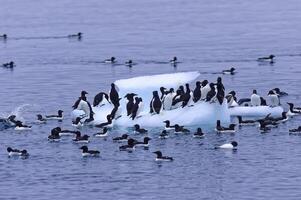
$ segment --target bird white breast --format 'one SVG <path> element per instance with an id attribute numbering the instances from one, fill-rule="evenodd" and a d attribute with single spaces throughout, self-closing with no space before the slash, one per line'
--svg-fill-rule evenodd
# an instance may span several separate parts
<path id="1" fill-rule="evenodd" d="M 108 136 L 108 133 L 104 133 L 106 134 L 96 134 L 95 137 L 104 137 Z"/>
<path id="2" fill-rule="evenodd" d="M 46 119 L 51 120 L 62 120 L 64 118 L 62 117 L 49 117 Z"/>
<path id="3" fill-rule="evenodd" d="M 171 110 L 172 104 L 172 100 L 176 94 L 177 93 L 170 93 L 166 95 L 163 102 L 163 108 L 166 110 Z"/>
<path id="4" fill-rule="evenodd" d="M 170 162 L 172 160 L 168 159 L 156 158 L 155 161 L 165 161 Z"/>
<path id="5" fill-rule="evenodd" d="M 83 125 L 80 121 L 78 124 L 72 124 L 72 126 L 73 126 L 79 129 L 79 128 L 83 127 Z"/>
<path id="6" fill-rule="evenodd" d="M 31 130 L 31 128 L 29 127 L 15 127 L 15 130 L 18 131 L 22 131 Z"/>
<path id="7" fill-rule="evenodd" d="M 261 104 L 260 96 L 256 94 L 252 94 L 251 97 L 251 105 L 254 106 L 260 106 Z"/>
<path id="8" fill-rule="evenodd" d="M 201 88 L 201 97 L 202 101 L 204 99 L 206 99 L 207 95 L 207 94 L 211 89 L 208 83 L 207 85 Z"/>
<path id="9" fill-rule="evenodd" d="M 79 110 L 83 110 L 87 116 L 90 116 L 90 109 L 88 103 L 85 101 L 81 100 L 77 108 Z"/>
<path id="10" fill-rule="evenodd" d="M 60 142 L 60 139 L 47 139 L 51 142 Z"/>
<path id="11" fill-rule="evenodd" d="M 144 109 L 144 105 L 143 102 L 140 102 L 138 105 L 138 109 L 136 115 L 137 116 L 139 116 L 143 110 Z"/>
<path id="12" fill-rule="evenodd" d="M 9 152 L 8 155 L 11 156 L 19 156 L 23 153 L 19 152 Z"/>
<path id="13" fill-rule="evenodd" d="M 233 149 L 234 148 L 232 144 L 224 144 L 220 146 L 219 147 L 219 148 L 226 149 Z"/>
<path id="14" fill-rule="evenodd" d="M 270 105 L 273 106 L 278 106 L 279 104 L 279 99 L 277 95 L 269 95 Z"/>
<path id="15" fill-rule="evenodd" d="M 80 144 L 81 143 L 89 143 L 89 140 L 77 140 L 79 141 L 75 141 L 75 142 Z"/>
<path id="16" fill-rule="evenodd" d="M 61 132 L 60 131 L 59 136 L 74 136 L 74 133 L 69 133 Z"/>

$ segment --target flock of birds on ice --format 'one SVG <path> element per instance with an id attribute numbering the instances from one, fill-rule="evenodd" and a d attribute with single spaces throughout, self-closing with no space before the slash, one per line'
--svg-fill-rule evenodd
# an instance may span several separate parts
<path id="1" fill-rule="evenodd" d="M 268 100 L 262 97 L 254 90 L 249 98 L 237 99 L 235 90 L 225 94 L 225 88 L 222 82 L 222 78 L 218 77 L 216 83 L 210 83 L 206 80 L 200 81 L 196 81 L 194 90 L 190 89 L 190 84 L 181 85 L 178 89 L 160 87 L 158 91 L 153 91 L 153 96 L 150 102 L 149 111 L 152 115 L 160 114 L 164 110 L 170 110 L 193 106 L 199 102 L 215 103 L 222 105 L 225 100 L 229 107 L 244 106 L 266 106 L 275 107 L 280 105 L 280 97 L 289 95 L 278 88 L 271 89 L 267 94 Z M 80 130 L 82 126 L 91 125 L 101 129 L 101 131 L 92 136 L 104 138 L 108 136 L 114 120 L 118 120 L 121 116 L 120 102 L 121 98 L 114 83 L 112 83 L 110 93 L 101 92 L 94 97 L 93 107 L 101 107 L 106 104 L 110 104 L 114 107 L 111 112 L 107 114 L 107 121 L 99 124 L 94 124 L 94 113 L 90 104 L 86 96 L 88 92 L 82 91 L 80 96 L 73 105 L 73 110 L 82 110 L 85 114 L 77 117 L 71 124 L 78 130 L 63 130 L 59 127 L 52 128 L 48 137 L 49 142 L 60 142 L 61 137 L 73 136 L 72 142 L 84 145 L 80 147 L 83 157 L 93 157 L 101 155 L 99 150 L 90 150 L 87 145 L 90 140 L 90 136 L 85 134 L 81 134 Z M 237 122 L 239 126 L 248 125 L 259 125 L 259 129 L 261 133 L 265 133 L 285 122 L 293 116 L 301 114 L 301 107 L 295 107 L 293 103 L 287 103 L 290 109 L 279 117 L 272 117 L 271 114 L 259 119 L 244 119 L 240 116 L 237 116 Z M 147 136 L 149 130 L 142 128 L 139 124 L 135 124 L 133 128 L 133 134 L 139 134 L 145 136 L 142 141 L 135 140 L 128 134 L 122 134 L 121 136 L 113 138 L 113 142 L 125 144 L 119 146 L 119 150 L 132 152 L 138 147 L 142 147 L 148 149 L 151 138 Z M 127 100 L 126 107 L 126 113 L 129 118 L 133 120 L 139 118 L 144 107 L 143 103 L 143 99 L 134 93 L 128 93 L 123 98 Z M 168 119 L 161 123 L 165 125 L 159 136 L 160 139 L 167 139 L 170 134 L 188 134 L 192 131 L 179 124 L 173 124 Z M 7 128 L 13 128 L 17 131 L 26 131 L 31 130 L 31 126 L 25 124 L 18 119 L 16 115 L 11 115 L 6 118 L 1 118 L 0 122 L 4 124 Z M 37 114 L 37 123 L 43 124 L 50 120 L 63 120 L 64 118 L 62 109 L 55 115 L 48 115 L 44 116 Z M 237 124 L 231 124 L 227 127 L 222 126 L 220 120 L 217 120 L 215 130 L 218 133 L 235 133 Z M 7 150 L 9 156 L 18 156 L 22 158 L 26 158 L 30 155 L 26 149 L 21 150 L 8 147 Z M 238 146 L 238 141 L 233 141 L 214 147 L 217 149 L 227 149 L 236 150 Z M 160 150 L 152 152 L 156 154 L 155 161 L 173 161 L 172 157 L 162 155 Z M 266 62 L 273 63 L 275 56 L 270 54 L 270 56 L 259 58 L 257 62 Z M 205 134 L 200 127 L 192 135 L 196 138 L 204 138 Z M 235 75 L 235 67 L 230 69 L 221 71 L 221 74 Z M 300 127 L 289 130 L 289 134 L 301 134 L 301 125 Z M 116 57 L 112 57 L 103 61 L 105 63 L 113 64 L 117 62 Z M 2 65 L 2 67 L 9 68 L 13 68 L 16 64 L 12 61 Z M 82 33 L 67 36 L 67 37 L 81 39 Z M 177 56 L 168 62 L 176 66 L 178 62 Z M 135 64 L 131 59 L 124 64 L 127 66 L 131 66 Z M 5 34 L 0 36 L 0 39 L 6 40 L 9 37 Z"/>

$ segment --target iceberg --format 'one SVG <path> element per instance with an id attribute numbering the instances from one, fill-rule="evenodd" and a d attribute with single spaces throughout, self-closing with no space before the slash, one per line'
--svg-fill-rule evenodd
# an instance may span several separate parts
<path id="1" fill-rule="evenodd" d="M 164 110 L 159 114 L 153 115 L 149 113 L 150 108 L 149 105 L 154 90 L 158 90 L 162 86 L 168 89 L 172 87 L 176 90 L 180 85 L 184 85 L 186 83 L 191 83 L 199 77 L 200 73 L 198 72 L 180 72 L 182 73 L 164 74 L 149 76 L 144 76 L 127 79 L 118 80 L 114 82 L 119 91 L 119 96 L 123 97 L 128 93 L 134 92 L 143 99 L 144 109 L 142 112 L 140 117 L 133 120 L 126 115 L 126 102 L 124 98 L 121 100 L 120 105 L 122 116 L 118 119 L 113 121 L 113 125 L 119 126 L 130 127 L 137 123 L 146 127 L 163 127 L 163 120 L 170 120 L 173 124 L 176 123 L 187 126 L 198 125 L 214 125 L 218 119 L 225 123 L 230 123 L 230 115 L 225 101 L 223 105 L 220 105 L 216 103 L 211 104 L 207 102 L 199 102 L 190 107 L 179 108 L 172 110 Z M 113 106 L 109 104 L 99 107 L 93 107 L 94 117 L 94 124 L 98 124 L 106 121 L 106 116 L 111 113 Z M 71 113 L 74 120 L 76 117 L 84 115 L 83 110 L 75 110 Z"/>
<path id="2" fill-rule="evenodd" d="M 280 106 L 274 107 L 265 106 L 247 107 L 239 106 L 237 107 L 229 108 L 230 115 L 234 117 L 234 116 L 251 117 L 264 117 L 269 114 L 274 117 L 279 117 L 283 114 L 281 113 L 285 110 Z"/>
<path id="3" fill-rule="evenodd" d="M 121 113 L 121 117 L 113 121 L 113 126 L 131 127 L 135 124 L 139 124 L 144 127 L 162 127 L 165 120 L 170 120 L 172 124 L 178 124 L 186 126 L 215 126 L 217 120 L 220 120 L 224 124 L 229 124 L 231 117 L 239 115 L 246 117 L 263 117 L 270 113 L 274 116 L 280 116 L 283 111 L 283 107 L 276 107 L 272 108 L 268 106 L 248 107 L 240 107 L 228 108 L 226 99 L 222 105 L 216 103 L 212 103 L 200 101 L 192 106 L 187 106 L 183 108 L 179 108 L 172 110 L 164 110 L 159 114 L 155 114 L 153 115 L 149 113 L 150 108 L 149 104 L 152 97 L 152 92 L 156 90 L 158 91 L 162 86 L 168 89 L 172 87 L 176 90 L 180 85 L 184 85 L 186 83 L 191 83 L 199 77 L 200 73 L 198 72 L 183 72 L 181 73 L 165 74 L 149 76 L 144 76 L 127 79 L 118 80 L 114 82 L 119 91 L 119 95 L 121 98 L 120 105 L 118 113 Z M 144 108 L 139 117 L 133 120 L 126 114 L 126 101 L 123 97 L 128 93 L 135 93 L 143 99 Z M 96 124 L 106 122 L 106 116 L 111 113 L 113 106 L 110 104 L 106 104 L 100 107 L 92 107 L 94 113 L 94 119 L 93 123 Z M 83 110 L 74 110 L 72 113 L 72 118 L 74 119 L 79 116 L 83 116 L 85 114 Z M 194 83 L 190 85 L 194 88 Z"/>

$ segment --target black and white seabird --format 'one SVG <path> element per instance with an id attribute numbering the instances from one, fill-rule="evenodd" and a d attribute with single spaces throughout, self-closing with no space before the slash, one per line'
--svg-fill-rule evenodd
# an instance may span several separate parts
<path id="1" fill-rule="evenodd" d="M 143 142 L 138 142 L 140 141 L 134 142 L 134 143 L 136 147 L 148 147 L 149 145 L 149 141 L 152 139 L 148 137 L 144 137 Z"/>
<path id="2" fill-rule="evenodd" d="M 81 117 L 77 117 L 75 120 L 75 121 L 72 122 L 72 126 L 73 126 L 79 129 L 84 125 L 81 121 L 83 119 Z"/>
<path id="3" fill-rule="evenodd" d="M 110 63 L 111 64 L 116 63 L 116 58 L 114 57 L 112 57 L 109 59 L 104 60 L 104 63 Z"/>
<path id="4" fill-rule="evenodd" d="M 177 124 L 173 125 L 175 126 L 175 130 L 174 128 L 175 133 L 190 133 L 190 131 L 182 126 L 181 126 Z"/>
<path id="5" fill-rule="evenodd" d="M 175 65 L 179 62 L 178 61 L 177 57 L 173 57 L 173 59 L 168 62 L 171 64 Z"/>
<path id="6" fill-rule="evenodd" d="M 271 89 L 280 97 L 286 96 L 289 94 L 287 93 L 282 91 L 278 88 L 273 88 L 275 89 Z"/>
<path id="7" fill-rule="evenodd" d="M 152 152 L 158 156 L 155 158 L 155 161 L 173 161 L 173 158 L 172 157 L 164 156 L 163 156 L 161 151 L 154 151 L 156 152 Z"/>
<path id="8" fill-rule="evenodd" d="M 215 127 L 216 132 L 221 133 L 234 133 L 235 131 L 235 126 L 237 125 L 233 124 L 230 124 L 229 127 L 225 127 L 221 126 L 221 124 L 220 120 L 217 120 L 216 125 L 216 129 Z"/>
<path id="9" fill-rule="evenodd" d="M 124 134 L 121 136 L 113 138 L 113 141 L 116 142 L 123 142 L 128 140 L 128 134 Z"/>
<path id="10" fill-rule="evenodd" d="M 38 114 L 37 117 L 37 121 L 36 122 L 40 124 L 46 123 L 47 121 L 47 119 L 46 118 L 42 118 L 44 117 L 40 114 Z"/>
<path id="11" fill-rule="evenodd" d="M 119 99 L 119 95 L 115 84 L 113 82 L 111 85 L 111 89 L 109 95 L 111 103 L 115 106 L 118 104 L 120 97 Z"/>
<path id="12" fill-rule="evenodd" d="M 77 143 L 89 143 L 89 137 L 91 136 L 85 135 L 81 135 L 81 132 L 79 131 L 76 132 L 76 137 L 73 139 L 72 140 Z"/>
<path id="13" fill-rule="evenodd" d="M 167 139 L 169 136 L 166 130 L 164 130 L 160 133 L 159 138 L 162 139 Z"/>
<path id="14" fill-rule="evenodd" d="M 51 131 L 51 133 L 48 137 L 48 141 L 53 142 L 59 142 L 61 140 L 61 136 L 59 134 L 61 130 L 61 128 L 59 127 L 55 127 L 57 128 L 53 128 Z"/>
<path id="15" fill-rule="evenodd" d="M 219 146 L 214 148 L 218 149 L 229 149 L 236 150 L 238 145 L 239 144 L 235 141 L 230 142 L 232 143 L 227 143 Z"/>
<path id="16" fill-rule="evenodd" d="M 175 129 L 175 125 L 171 125 L 169 120 L 166 120 L 162 122 L 166 124 L 165 125 L 164 129 L 167 130 L 174 130 Z"/>
<path id="17" fill-rule="evenodd" d="M 16 66 L 14 62 L 12 61 L 7 63 L 2 64 L 2 67 L 9 68 L 14 68 Z"/>
<path id="18" fill-rule="evenodd" d="M 280 101 L 278 95 L 273 91 L 275 90 L 270 90 L 268 93 L 270 107 L 276 107 L 280 105 Z"/>
<path id="19" fill-rule="evenodd" d="M 242 116 L 237 116 L 238 120 L 238 123 L 240 126 L 245 125 L 255 125 L 256 123 L 256 121 L 254 120 L 244 120 L 243 121 Z"/>
<path id="20" fill-rule="evenodd" d="M 94 126 L 99 128 L 108 127 L 112 126 L 112 116 L 110 114 L 108 115 L 107 115 L 106 119 L 107 117 L 107 122 L 102 123 Z"/>
<path id="21" fill-rule="evenodd" d="M 143 128 L 140 128 L 140 125 L 136 124 L 134 126 L 134 133 L 141 134 L 147 133 L 149 131 Z"/>
<path id="22" fill-rule="evenodd" d="M 292 133 L 301 133 L 301 126 L 297 127 L 299 128 L 294 129 L 290 129 L 289 132 Z"/>
<path id="23" fill-rule="evenodd" d="M 133 151 L 135 148 L 135 140 L 131 138 L 129 139 L 128 140 L 128 144 L 126 145 L 120 146 L 119 149 L 121 151 Z"/>
<path id="24" fill-rule="evenodd" d="M 165 96 L 162 103 L 163 103 L 163 109 L 166 110 L 171 110 L 172 108 L 173 99 L 176 95 L 176 93 L 175 93 L 173 88 L 170 88 L 166 95 Z"/>
<path id="25" fill-rule="evenodd" d="M 208 81 L 209 80 L 204 80 L 203 82 L 202 80 L 201 89 L 201 100 L 206 100 L 207 95 L 208 93 L 211 89 L 210 85 Z"/>
<path id="26" fill-rule="evenodd" d="M 136 97 L 135 98 L 135 102 L 132 108 L 131 117 L 133 121 L 136 117 L 138 117 L 143 108 L 141 107 L 142 105 L 142 98 Z"/>
<path id="27" fill-rule="evenodd" d="M 152 113 L 159 114 L 162 108 L 162 103 L 160 99 L 157 91 L 153 91 L 153 97 L 150 103 L 150 113 Z"/>
<path id="28" fill-rule="evenodd" d="M 127 100 L 126 106 L 127 112 L 127 116 L 130 116 L 132 114 L 134 103 L 135 105 L 134 101 L 134 97 L 138 95 L 134 93 L 129 93 L 127 94 L 126 94 L 124 98 L 128 99 Z"/>
<path id="29" fill-rule="evenodd" d="M 98 106 L 100 107 L 108 103 L 110 103 L 109 99 L 109 95 L 107 93 L 101 92 L 97 94 L 94 98 L 93 105 L 94 107 Z"/>
<path id="30" fill-rule="evenodd" d="M 99 132 L 93 135 L 96 137 L 107 137 L 108 135 L 108 128 L 106 127 L 104 127 L 102 131 L 103 132 Z"/>
<path id="31" fill-rule="evenodd" d="M 132 60 L 129 60 L 125 62 L 125 66 L 132 67 L 134 64 Z"/>
<path id="32" fill-rule="evenodd" d="M 251 96 L 251 106 L 260 106 L 261 105 L 261 101 L 260 97 L 257 93 L 257 90 L 253 90 L 253 94 Z"/>
<path id="33" fill-rule="evenodd" d="M 100 151 L 96 150 L 89 150 L 87 146 L 81 146 L 83 147 L 78 148 L 82 150 L 82 156 L 85 157 L 96 157 L 100 155 Z"/>
<path id="34" fill-rule="evenodd" d="M 193 137 L 198 138 L 202 138 L 206 135 L 202 132 L 202 129 L 200 128 L 198 128 L 196 133 L 194 133 Z"/>
<path id="35" fill-rule="evenodd" d="M 7 38 L 7 34 L 2 34 L 4 35 L 0 35 L 0 39 L 6 40 Z"/>
<path id="36" fill-rule="evenodd" d="M 193 92 L 193 99 L 194 103 L 198 102 L 201 98 L 202 94 L 201 96 L 201 83 L 202 82 L 198 81 L 196 82 L 196 86 Z"/>
<path id="37" fill-rule="evenodd" d="M 289 111 L 287 113 L 288 116 L 293 116 L 299 114 L 301 114 L 301 107 L 294 107 L 294 104 L 292 103 L 287 103 L 289 106 Z"/>
<path id="38" fill-rule="evenodd" d="M 182 108 L 186 107 L 184 106 L 189 106 L 190 103 L 192 98 L 191 93 L 191 89 L 190 91 L 189 85 L 187 82 L 185 85 L 186 89 L 185 93 L 181 96 L 182 104 Z"/>
<path id="39" fill-rule="evenodd" d="M 228 70 L 223 70 L 222 72 L 223 74 L 227 74 L 234 75 L 235 73 L 235 68 L 233 67 Z"/>
<path id="40" fill-rule="evenodd" d="M 56 115 L 47 115 L 45 116 L 47 120 L 62 120 L 63 118 L 63 111 L 62 110 L 58 110 L 58 114 Z"/>
<path id="41" fill-rule="evenodd" d="M 206 98 L 206 102 L 210 102 L 210 103 L 214 102 L 214 101 L 216 97 L 216 93 L 214 85 L 214 83 L 210 83 L 210 90 L 207 94 Z"/>
<path id="42" fill-rule="evenodd" d="M 15 156 L 19 156 L 25 158 L 29 156 L 29 152 L 28 154 L 27 150 L 24 149 L 24 150 L 13 149 L 10 147 L 7 148 L 8 156 L 10 157 Z"/>
<path id="43" fill-rule="evenodd" d="M 258 62 L 268 62 L 273 63 L 274 61 L 275 56 L 273 55 L 271 55 L 267 57 L 262 57 L 257 59 Z"/>
<path id="44" fill-rule="evenodd" d="M 81 39 L 82 37 L 82 33 L 80 32 L 76 33 L 78 34 L 74 34 L 68 35 L 68 38 L 74 38 Z"/>

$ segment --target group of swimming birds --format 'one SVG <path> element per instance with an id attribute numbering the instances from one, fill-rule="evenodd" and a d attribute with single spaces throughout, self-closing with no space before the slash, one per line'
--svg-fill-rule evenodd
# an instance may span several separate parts
<path id="1" fill-rule="evenodd" d="M 158 91 L 153 91 L 153 96 L 150 102 L 149 109 L 150 115 L 157 115 L 164 110 L 182 109 L 186 107 L 191 107 L 200 102 L 214 103 L 222 105 L 225 101 L 229 107 L 244 106 L 249 106 L 253 107 L 267 105 L 271 107 L 275 107 L 280 105 L 280 98 L 289 95 L 278 88 L 271 89 L 268 93 L 268 101 L 262 97 L 258 95 L 255 89 L 249 98 L 237 99 L 235 91 L 231 91 L 226 95 L 224 86 L 222 82 L 222 78 L 218 77 L 216 83 L 209 83 L 208 80 L 196 81 L 194 90 L 190 89 L 190 84 L 181 85 L 176 91 L 172 88 L 167 89 L 163 87 L 159 88 L 160 95 Z M 106 138 L 113 125 L 114 120 L 118 120 L 121 116 L 120 96 L 116 85 L 112 83 L 109 93 L 101 92 L 96 95 L 93 101 L 93 107 L 101 107 L 107 104 L 112 105 L 113 109 L 107 116 L 107 120 L 99 124 L 94 123 L 94 113 L 91 105 L 86 96 L 88 92 L 82 91 L 80 96 L 72 106 L 74 110 L 82 110 L 85 114 L 75 119 L 71 124 L 79 130 L 63 130 L 59 127 L 53 128 L 47 139 L 51 142 L 59 142 L 63 136 L 74 136 L 73 142 L 81 144 L 88 144 L 90 140 L 90 135 L 81 135 L 80 128 L 85 125 L 93 126 L 103 129 L 92 136 L 97 137 Z M 239 126 L 248 125 L 259 125 L 259 130 L 263 133 L 270 131 L 272 127 L 277 127 L 280 123 L 284 123 L 292 116 L 301 114 L 301 108 L 295 107 L 293 103 L 288 103 L 290 109 L 286 112 L 283 112 L 281 117 L 272 117 L 271 114 L 259 119 L 252 119 L 244 120 L 241 116 L 237 116 Z M 134 120 L 140 117 L 143 109 L 143 99 L 134 93 L 129 93 L 124 96 L 126 100 L 126 114 L 129 119 Z M 114 142 L 127 142 L 118 149 L 122 151 L 132 151 L 137 147 L 141 147 L 148 148 L 151 138 L 147 136 L 143 138 L 143 141 L 139 141 L 132 138 L 127 133 L 113 139 Z M 162 121 L 165 125 L 163 130 L 159 135 L 159 139 L 165 139 L 169 137 L 171 133 L 180 134 L 189 134 L 190 130 L 178 124 L 171 125 L 169 120 Z M 15 115 L 11 115 L 6 119 L 0 119 L 6 121 L 11 127 L 15 127 L 15 130 L 30 130 L 31 126 L 25 124 L 19 120 L 17 120 Z M 40 114 L 37 115 L 37 123 L 41 124 L 45 123 L 49 120 L 63 120 L 63 110 L 58 110 L 58 115 L 47 115 L 44 117 Z M 220 120 L 217 120 L 215 130 L 218 133 L 234 133 L 237 124 L 231 124 L 227 127 L 223 127 Z M 9 156 L 15 156 L 28 157 L 28 152 L 24 150 L 13 149 L 9 146 L 7 149 Z M 101 153 L 97 150 L 89 150 L 87 145 L 80 147 L 82 151 L 82 156 L 97 156 Z M 237 141 L 233 141 L 214 148 L 221 149 L 231 149 L 236 150 L 238 145 Z M 172 161 L 173 157 L 163 156 L 161 150 L 152 152 L 157 155 L 155 161 Z M 148 130 L 141 128 L 139 124 L 135 124 L 133 128 L 133 133 L 143 135 L 148 134 Z M 203 138 L 205 135 L 200 127 L 196 131 L 192 136 L 196 138 Z M 289 130 L 290 134 L 301 134 L 301 125 L 297 128 Z"/>
<path id="2" fill-rule="evenodd" d="M 268 55 L 270 56 L 258 58 L 257 61 L 266 63 L 266 62 L 270 63 L 274 63 L 274 61 L 275 55 Z M 106 59 L 102 61 L 102 63 L 109 64 L 114 64 L 112 65 L 118 64 L 117 59 L 113 56 L 110 58 Z M 65 37 L 70 38 L 75 38 L 79 40 L 81 40 L 83 33 L 79 32 L 76 34 L 71 34 Z M 12 61 L 2 64 L 2 67 L 11 69 L 15 67 L 16 66 L 14 62 Z M 175 56 L 167 63 L 169 63 L 173 66 L 176 67 L 178 63 L 180 63 L 177 57 Z M 133 62 L 133 60 L 129 59 L 129 60 L 124 62 L 123 64 L 126 66 L 131 67 L 137 64 L 138 63 Z M 222 73 L 234 75 L 235 71 L 235 68 L 232 67 L 231 69 L 227 70 L 223 70 L 223 72 Z M 3 34 L 1 35 L 0 36 L 0 40 L 2 40 L 6 41 L 8 38 L 7 34 Z M 60 38 L 62 37 L 57 37 Z"/>

